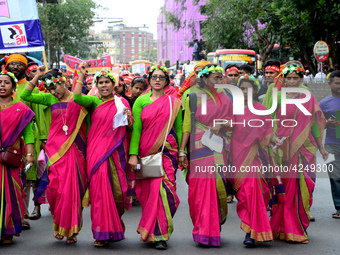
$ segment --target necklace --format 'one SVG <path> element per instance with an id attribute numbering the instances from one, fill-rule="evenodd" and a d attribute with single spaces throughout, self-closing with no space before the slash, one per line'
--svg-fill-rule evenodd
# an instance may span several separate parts
<path id="1" fill-rule="evenodd" d="M 64 120 L 63 112 L 60 100 L 59 102 L 61 111 L 61 113 L 63 124 L 62 130 L 64 131 L 66 136 L 68 135 L 67 130 L 68 132 L 68 127 L 66 123 L 67 111 L 67 107 L 66 109 L 65 118 Z M 67 102 L 68 102 L 70 97 L 72 93 L 71 92 L 66 101 Z"/>

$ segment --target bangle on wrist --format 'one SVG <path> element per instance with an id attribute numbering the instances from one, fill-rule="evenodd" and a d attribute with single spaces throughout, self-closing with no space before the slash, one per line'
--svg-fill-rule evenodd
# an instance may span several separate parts
<path id="1" fill-rule="evenodd" d="M 76 81 L 76 82 L 81 85 L 84 85 L 82 84 L 84 83 L 79 80 Z"/>
<path id="2" fill-rule="evenodd" d="M 34 84 L 30 81 L 29 81 L 28 85 L 32 87 L 33 88 L 35 88 L 37 86 Z"/>
<path id="3" fill-rule="evenodd" d="M 179 157 L 186 156 L 186 155 L 185 151 L 179 151 L 178 154 Z"/>
<path id="4" fill-rule="evenodd" d="M 32 156 L 33 157 L 34 156 L 33 153 L 27 153 L 26 156 Z"/>

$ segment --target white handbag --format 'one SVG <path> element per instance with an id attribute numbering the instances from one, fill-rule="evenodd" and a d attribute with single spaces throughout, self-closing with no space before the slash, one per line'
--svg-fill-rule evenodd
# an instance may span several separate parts
<path id="1" fill-rule="evenodd" d="M 140 179 L 155 178 L 162 177 L 165 175 L 162 162 L 162 156 L 167 136 L 168 136 L 169 129 L 172 116 L 172 102 L 170 97 L 169 95 L 170 107 L 170 116 L 166 133 L 161 152 L 144 157 L 139 159 L 140 168 L 141 169 L 136 171 L 136 179 Z"/>

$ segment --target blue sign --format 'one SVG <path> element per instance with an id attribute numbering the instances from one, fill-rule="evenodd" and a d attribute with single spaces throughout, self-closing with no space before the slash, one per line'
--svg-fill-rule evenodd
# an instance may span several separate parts
<path id="1" fill-rule="evenodd" d="M 28 52 L 37 51 L 44 51 L 44 45 L 38 13 L 37 5 L 35 0 L 0 0 L 0 53 Z"/>

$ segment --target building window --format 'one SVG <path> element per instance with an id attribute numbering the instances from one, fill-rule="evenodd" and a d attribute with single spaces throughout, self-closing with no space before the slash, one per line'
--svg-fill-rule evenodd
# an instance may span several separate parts
<path id="1" fill-rule="evenodd" d="M 135 59 L 135 56 L 132 56 L 132 61 L 136 60 Z"/>

